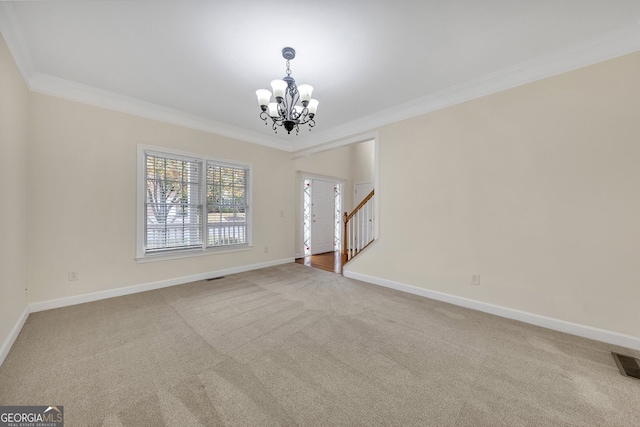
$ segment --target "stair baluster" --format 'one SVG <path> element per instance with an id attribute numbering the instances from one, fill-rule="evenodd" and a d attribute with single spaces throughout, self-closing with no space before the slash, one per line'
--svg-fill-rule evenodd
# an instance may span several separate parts
<path id="1" fill-rule="evenodd" d="M 344 265 L 374 241 L 373 225 L 373 198 L 375 190 L 372 190 L 354 210 L 350 215 L 345 211 L 344 218 L 344 228 L 342 258 L 342 264 Z"/>

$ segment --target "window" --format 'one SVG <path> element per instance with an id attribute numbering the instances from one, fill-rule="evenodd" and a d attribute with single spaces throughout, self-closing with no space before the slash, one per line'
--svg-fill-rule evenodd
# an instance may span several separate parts
<path id="1" fill-rule="evenodd" d="M 149 147 L 139 146 L 139 164 L 138 258 L 164 256 L 183 256 L 213 249 L 236 249 L 250 246 L 249 188 L 250 166 L 180 153 L 158 151 Z"/>
<path id="2" fill-rule="evenodd" d="M 217 164 L 213 162 L 207 162 L 206 182 L 207 188 L 207 246 L 219 246 L 245 244 L 247 240 L 246 214 L 247 210 L 247 184 L 248 172 L 247 168 L 230 165 Z"/>

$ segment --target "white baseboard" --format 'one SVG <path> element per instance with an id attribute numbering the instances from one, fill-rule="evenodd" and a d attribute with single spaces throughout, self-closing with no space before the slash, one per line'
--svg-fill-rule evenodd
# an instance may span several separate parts
<path id="1" fill-rule="evenodd" d="M 30 313 L 85 303 L 152 290 L 218 277 L 265 268 L 294 262 L 294 258 L 286 258 L 267 262 L 231 268 L 193 275 L 125 287 L 56 299 L 31 303 L 27 306 L 0 348 L 0 365 L 2 365 L 11 348 L 18 336 Z"/>
<path id="2" fill-rule="evenodd" d="M 32 303 L 30 305 L 30 312 L 35 312 L 58 308 L 126 295 L 178 285 L 206 279 L 229 275 L 294 262 L 293 257 L 284 259 L 249 265 L 214 271 L 193 275 L 130 286 L 91 293 Z"/>
<path id="3" fill-rule="evenodd" d="M 17 338 L 28 317 L 30 310 L 28 304 L 27 306 L 7 337 L 0 347 L 0 366 L 2 365 L 10 350 Z"/>
<path id="4" fill-rule="evenodd" d="M 562 332 L 640 351 L 640 338 L 628 335 L 592 327 L 482 302 L 401 283 L 349 271 L 344 271 L 344 276 L 350 278 L 393 289 L 504 317 Z M 194 275 L 86 294 L 51 300 L 32 303 L 27 306 L 7 337 L 0 347 L 0 366 L 3 363 L 26 321 L 30 313 L 79 304 L 173 286 L 191 282 L 264 268 L 294 262 L 294 258 L 287 258 L 268 262 L 237 267 Z"/>
<path id="5" fill-rule="evenodd" d="M 640 351 L 640 338 L 611 331 L 565 321 L 531 313 L 444 293 L 367 275 L 349 271 L 343 271 L 344 276 L 350 278 L 393 289 L 468 308 L 546 328 L 623 347 Z"/>

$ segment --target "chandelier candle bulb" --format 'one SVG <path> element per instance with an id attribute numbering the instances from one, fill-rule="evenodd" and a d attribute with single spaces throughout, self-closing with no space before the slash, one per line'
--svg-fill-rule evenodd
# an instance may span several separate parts
<path id="1" fill-rule="evenodd" d="M 277 103 L 273 102 L 270 102 L 268 106 L 269 114 L 269 116 L 273 118 L 278 117 L 279 117 L 278 106 L 277 108 Z"/>
<path id="2" fill-rule="evenodd" d="M 270 91 L 265 89 L 260 89 L 255 92 L 257 93 L 256 94 L 258 99 L 259 106 L 263 109 L 261 110 L 265 111 L 265 109 L 269 104 L 272 95 Z"/>
<path id="3" fill-rule="evenodd" d="M 273 93 L 265 89 L 256 90 L 256 94 L 261 111 L 260 118 L 267 124 L 271 121 L 273 130 L 277 133 L 277 127 L 282 126 L 289 135 L 293 129 L 298 134 L 300 125 L 309 125 L 309 130 L 315 126 L 314 118 L 319 101 L 311 98 L 313 87 L 307 84 L 297 86 L 295 80 L 291 75 L 290 60 L 295 59 L 295 50 L 290 47 L 284 47 L 281 54 L 286 61 L 286 76 L 281 79 L 276 79 L 271 82 Z M 276 100 L 272 102 L 272 96 Z"/>
<path id="4" fill-rule="evenodd" d="M 309 102 L 308 107 L 308 112 L 310 117 L 313 118 L 316 113 L 319 102 L 319 101 L 315 99 L 311 99 Z"/>
<path id="5" fill-rule="evenodd" d="M 307 84 L 303 84 L 298 86 L 298 91 L 300 95 L 300 99 L 304 106 L 306 107 L 308 102 L 311 98 L 312 90 L 313 92 L 313 87 Z"/>
<path id="6" fill-rule="evenodd" d="M 276 79 L 271 82 L 271 85 L 273 90 L 273 94 L 276 99 L 278 103 L 282 102 L 283 97 L 284 98 L 286 90 L 288 86 L 286 82 L 283 80 Z"/>

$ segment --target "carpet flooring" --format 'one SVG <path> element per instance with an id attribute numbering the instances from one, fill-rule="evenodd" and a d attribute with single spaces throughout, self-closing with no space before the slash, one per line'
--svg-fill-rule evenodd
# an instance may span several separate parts
<path id="1" fill-rule="evenodd" d="M 66 426 L 435 426 L 640 426 L 640 380 L 621 376 L 609 352 L 616 351 L 638 357 L 636 352 L 345 278 L 332 273 L 293 263 L 236 275 L 31 314 L 0 370 L 0 405 L 64 405 Z"/>

